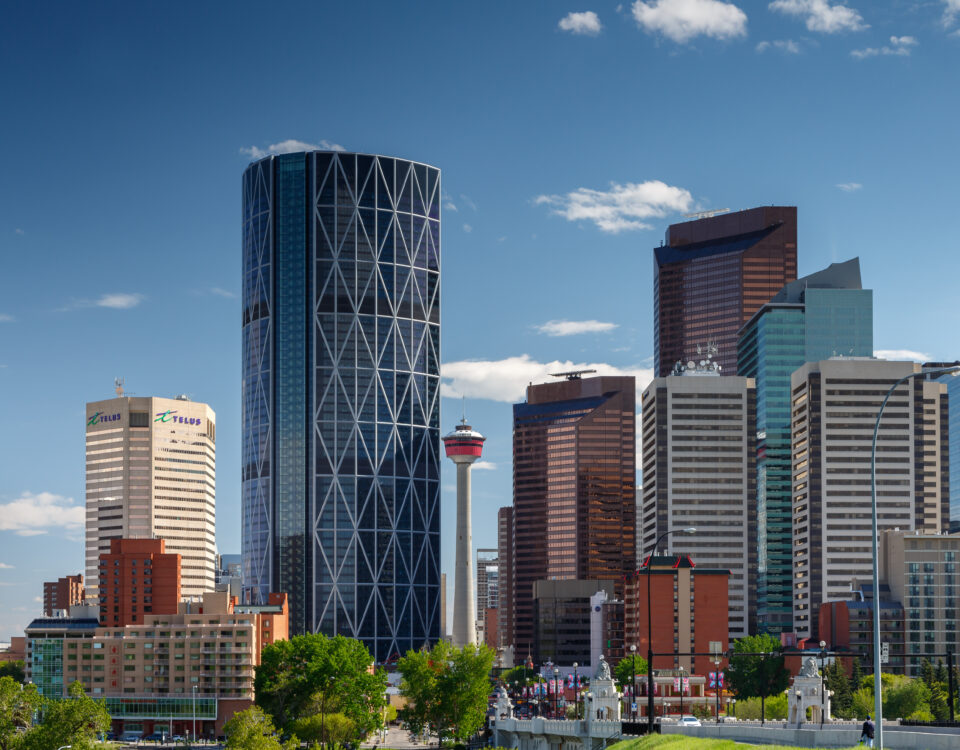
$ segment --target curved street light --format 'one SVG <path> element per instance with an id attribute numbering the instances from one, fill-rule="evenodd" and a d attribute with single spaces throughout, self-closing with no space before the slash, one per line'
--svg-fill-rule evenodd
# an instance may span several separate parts
<path id="1" fill-rule="evenodd" d="M 929 369 L 911 373 L 893 383 L 882 401 L 876 420 L 873 434 L 871 454 L 871 492 L 873 591 L 873 645 L 875 709 L 875 729 L 876 749 L 883 750 L 882 688 L 880 673 L 880 658 L 881 654 L 878 552 L 878 518 L 876 488 L 876 451 L 879 428 L 884 409 L 890 397 L 902 383 L 917 377 L 926 377 L 930 378 L 945 374 L 960 375 L 960 363 L 946 367 Z"/>
<path id="2" fill-rule="evenodd" d="M 648 620 L 647 624 L 648 650 L 648 734 L 653 734 L 654 728 L 654 689 L 653 666 L 652 627 L 651 594 L 651 574 L 652 562 L 660 542 L 668 535 L 674 533 L 682 533 L 688 535 L 696 533 L 697 529 L 693 526 L 681 529 L 668 530 L 660 535 L 655 542 L 647 561 L 647 608 Z"/>

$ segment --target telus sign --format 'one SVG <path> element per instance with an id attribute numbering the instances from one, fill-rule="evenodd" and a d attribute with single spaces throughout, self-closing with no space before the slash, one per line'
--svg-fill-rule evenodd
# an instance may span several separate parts
<path id="1" fill-rule="evenodd" d="M 118 421 L 122 418 L 120 413 L 112 414 L 104 414 L 101 410 L 88 417 L 87 426 L 94 426 L 101 423 Z"/>
<path id="2" fill-rule="evenodd" d="M 157 413 L 154 421 L 157 422 L 166 423 L 171 422 L 180 424 L 195 425 L 201 424 L 201 419 L 189 417 L 176 416 L 176 410 L 165 410 L 167 411 Z"/>

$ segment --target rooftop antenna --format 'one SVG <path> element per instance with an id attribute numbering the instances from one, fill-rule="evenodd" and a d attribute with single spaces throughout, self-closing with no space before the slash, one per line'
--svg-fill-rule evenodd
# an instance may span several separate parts
<path id="1" fill-rule="evenodd" d="M 726 213 L 732 210 L 729 208 L 720 208 L 709 210 L 683 214 L 684 217 L 695 220 L 697 219 L 710 218 L 720 214 Z"/>
<path id="2" fill-rule="evenodd" d="M 124 379 L 119 377 L 115 379 L 115 389 L 116 397 L 120 398 L 124 396 Z"/>
<path id="3" fill-rule="evenodd" d="M 463 395 L 462 398 L 462 411 L 461 424 L 466 424 L 465 409 L 465 395 Z"/>
<path id="4" fill-rule="evenodd" d="M 581 379 L 582 375 L 596 373 L 596 369 L 584 369 L 580 370 L 576 370 L 549 374 L 553 377 L 563 377 L 570 381 Z"/>

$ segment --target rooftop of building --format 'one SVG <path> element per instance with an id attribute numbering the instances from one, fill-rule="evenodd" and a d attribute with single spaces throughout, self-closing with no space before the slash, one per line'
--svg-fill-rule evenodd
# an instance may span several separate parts
<path id="1" fill-rule="evenodd" d="M 640 566 L 634 573 L 634 577 L 647 576 L 647 563 L 651 563 L 649 573 L 653 575 L 662 574 L 672 575 L 678 569 L 690 569 L 697 575 L 729 575 L 731 570 L 723 568 L 712 568 L 698 567 L 689 555 L 683 554 L 672 554 L 670 555 L 657 555 L 652 558 L 652 563 L 649 555 L 644 559 Z"/>

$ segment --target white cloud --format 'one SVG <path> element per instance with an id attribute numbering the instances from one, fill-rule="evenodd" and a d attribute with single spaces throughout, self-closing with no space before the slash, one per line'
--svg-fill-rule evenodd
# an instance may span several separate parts
<path id="1" fill-rule="evenodd" d="M 590 333 L 609 332 L 617 328 L 618 324 L 593 320 L 578 321 L 562 320 L 551 320 L 535 328 L 540 332 L 550 336 L 566 336 Z"/>
<path id="2" fill-rule="evenodd" d="M 495 462 L 480 460 L 482 461 L 478 461 L 472 465 L 473 469 L 478 470 L 496 470 L 497 466 Z"/>
<path id="3" fill-rule="evenodd" d="M 867 48 L 856 50 L 852 50 L 850 55 L 858 59 L 863 59 L 876 56 L 909 56 L 911 53 L 911 48 L 917 45 L 918 41 L 912 36 L 892 36 L 889 38 L 890 44 L 879 48 Z"/>
<path id="4" fill-rule="evenodd" d="M 795 41 L 787 39 L 787 40 L 762 41 L 757 44 L 755 49 L 757 53 L 762 53 L 771 48 L 775 49 L 786 54 L 799 54 L 801 50 L 800 45 Z"/>
<path id="5" fill-rule="evenodd" d="M 654 375 L 651 368 L 621 368 L 604 363 L 577 363 L 566 361 L 539 362 L 524 354 L 499 360 L 466 360 L 446 363 L 441 366 L 441 395 L 450 398 L 485 399 L 502 402 L 511 403 L 523 400 L 527 384 L 555 381 L 551 373 L 588 369 L 596 370 L 598 375 L 632 375 L 636 377 L 638 393 L 649 384 Z"/>
<path id="6" fill-rule="evenodd" d="M 331 142 L 324 139 L 315 144 L 293 139 L 289 139 L 281 142 L 269 145 L 265 150 L 256 146 L 242 147 L 239 151 L 254 160 L 271 155 L 308 151 L 321 150 L 344 151 L 344 147 L 336 143 Z"/>
<path id="7" fill-rule="evenodd" d="M 111 294 L 105 294 L 93 303 L 96 306 L 117 309 L 128 309 L 136 306 L 144 299 L 143 295 L 136 293 L 115 293 Z"/>
<path id="8" fill-rule="evenodd" d="M 22 236 L 25 234 L 24 230 L 21 228 L 17 228 L 14 230 L 15 234 Z"/>
<path id="9" fill-rule="evenodd" d="M 11 315 L 3 313 L 0 313 L 0 322 L 12 322 L 16 319 Z"/>
<path id="10" fill-rule="evenodd" d="M 212 294 L 226 298 L 236 298 L 236 294 L 228 290 L 218 287 L 211 287 L 210 291 Z"/>
<path id="11" fill-rule="evenodd" d="M 0 569 L 14 569 L 14 566 L 4 563 L 0 563 Z"/>
<path id="12" fill-rule="evenodd" d="M 539 195 L 533 202 L 553 207 L 553 213 L 572 221 L 588 220 L 593 222 L 602 232 L 617 233 L 625 230 L 650 229 L 651 225 L 641 220 L 664 217 L 670 212 L 684 212 L 689 210 L 693 202 L 691 193 L 685 189 L 668 185 L 658 179 L 641 183 L 611 184 L 611 189 L 607 191 L 580 188 L 565 195 Z"/>
<path id="13" fill-rule="evenodd" d="M 73 499 L 46 492 L 34 493 L 24 492 L 20 497 L 6 504 L 0 504 L 0 531 L 13 531 L 22 536 L 32 536 L 46 533 L 53 528 L 60 528 L 70 531 L 76 531 L 82 529 L 85 523 L 85 511 L 83 506 L 74 504 Z"/>
<path id="14" fill-rule="evenodd" d="M 454 212 L 458 212 L 458 210 L 455 204 L 451 202 L 448 201 L 444 206 L 446 209 Z"/>
<path id="15" fill-rule="evenodd" d="M 808 30 L 826 33 L 836 33 L 846 31 L 858 31 L 870 28 L 858 11 L 843 4 L 830 5 L 826 0 L 775 0 L 769 4 L 769 9 L 789 15 L 803 17 Z"/>
<path id="16" fill-rule="evenodd" d="M 478 210 L 477 204 L 468 196 L 464 194 L 460 194 L 460 198 L 463 202 L 465 204 L 475 212 Z"/>
<path id="17" fill-rule="evenodd" d="M 561 30 L 570 32 L 574 34 L 595 36 L 599 34 L 603 27 L 596 13 L 592 11 L 587 11 L 583 12 L 571 12 L 559 21 L 558 26 Z"/>
<path id="18" fill-rule="evenodd" d="M 648 33 L 660 33 L 678 43 L 684 43 L 695 37 L 700 35 L 721 39 L 730 39 L 746 36 L 747 15 L 736 5 L 718 0 L 652 0 L 648 2 L 636 0 L 632 7 L 633 16 L 637 24 Z"/>
<path id="19" fill-rule="evenodd" d="M 470 224 L 464 223 L 463 226 L 463 231 L 466 233 L 471 233 L 473 228 Z"/>
<path id="20" fill-rule="evenodd" d="M 905 360 L 923 362 L 929 361 L 933 358 L 927 353 L 919 352 L 911 350 L 901 349 L 896 349 L 892 350 L 875 350 L 873 354 L 875 358 L 896 361 L 901 361 Z"/>
<path id="21" fill-rule="evenodd" d="M 836 187 L 845 192 L 852 192 L 860 190 L 862 187 L 862 183 L 852 182 L 846 183 L 838 183 Z"/>
<path id="22" fill-rule="evenodd" d="M 960 0 L 944 0 L 945 7 L 942 22 L 945 27 L 951 26 L 960 14 Z M 960 36 L 960 31 L 958 31 L 952 34 Z"/>

